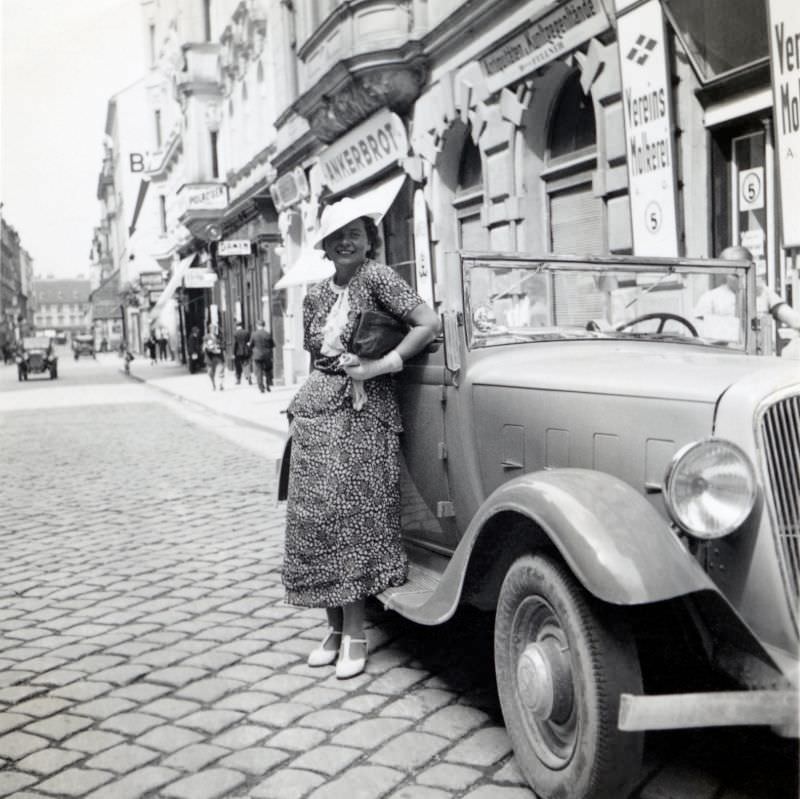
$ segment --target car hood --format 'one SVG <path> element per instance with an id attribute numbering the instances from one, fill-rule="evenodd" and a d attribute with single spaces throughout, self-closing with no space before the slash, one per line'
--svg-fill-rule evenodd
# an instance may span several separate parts
<path id="1" fill-rule="evenodd" d="M 747 376 L 751 381 L 756 373 L 766 392 L 798 381 L 798 363 L 771 357 L 746 355 L 708 348 L 648 342 L 581 341 L 577 342 L 544 342 L 503 347 L 502 354 L 495 348 L 475 352 L 492 355 L 476 364 L 470 375 L 473 385 L 498 385 L 558 391 L 568 391 L 642 397 L 654 397 L 713 403 L 733 384 Z"/>

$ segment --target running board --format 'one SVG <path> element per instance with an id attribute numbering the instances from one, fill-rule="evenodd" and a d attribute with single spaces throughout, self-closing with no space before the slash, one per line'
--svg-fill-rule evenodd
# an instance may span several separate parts
<path id="1" fill-rule="evenodd" d="M 386 609 L 394 610 L 418 623 L 429 624 L 436 624 L 447 619 L 437 617 L 436 612 L 432 614 L 427 606 L 442 583 L 443 574 L 451 559 L 448 558 L 407 542 L 405 545 L 409 559 L 408 579 L 403 585 L 389 588 L 376 596 Z"/>

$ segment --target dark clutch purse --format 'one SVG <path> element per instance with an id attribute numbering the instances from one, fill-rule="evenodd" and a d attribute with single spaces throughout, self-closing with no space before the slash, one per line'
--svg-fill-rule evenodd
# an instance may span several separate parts
<path id="1" fill-rule="evenodd" d="M 366 310 L 361 312 L 354 331 L 351 346 L 351 351 L 360 358 L 375 359 L 382 357 L 392 350 L 406 336 L 407 326 L 391 314 L 375 310 Z"/>

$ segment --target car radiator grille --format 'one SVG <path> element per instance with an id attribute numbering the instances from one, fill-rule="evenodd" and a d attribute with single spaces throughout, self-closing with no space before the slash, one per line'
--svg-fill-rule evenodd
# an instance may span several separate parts
<path id="1" fill-rule="evenodd" d="M 29 359 L 29 365 L 31 369 L 37 370 L 41 370 L 43 367 L 43 360 L 42 356 L 38 355 L 32 355 Z"/>
<path id="2" fill-rule="evenodd" d="M 791 608 L 797 624 L 800 598 L 800 396 L 790 396 L 782 399 L 769 407 L 762 416 L 760 431 L 763 441 L 768 478 L 766 485 L 767 501 L 773 521 Z"/>

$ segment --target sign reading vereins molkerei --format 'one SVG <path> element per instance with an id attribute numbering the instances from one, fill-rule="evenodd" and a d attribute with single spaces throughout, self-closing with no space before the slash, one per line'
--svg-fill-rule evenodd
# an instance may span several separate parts
<path id="1" fill-rule="evenodd" d="M 797 217 L 800 212 L 800 3 L 796 0 L 768 0 L 770 53 L 772 77 L 774 122 L 781 202 L 782 241 L 784 248 L 800 247 L 800 224 Z"/>
<path id="2" fill-rule="evenodd" d="M 626 141 L 630 205 L 634 253 L 638 255 L 678 256 L 678 238 L 676 204 L 676 173 L 668 64 L 663 13 L 659 0 L 649 0 L 617 16 L 617 32 L 621 73 L 623 112 Z M 631 4 L 623 0 L 617 0 L 618 12 Z"/>

